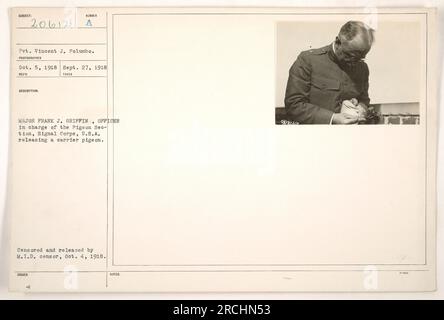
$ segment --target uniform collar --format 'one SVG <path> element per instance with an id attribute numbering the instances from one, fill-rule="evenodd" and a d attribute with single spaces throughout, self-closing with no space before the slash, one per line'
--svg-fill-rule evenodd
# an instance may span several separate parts
<path id="1" fill-rule="evenodd" d="M 339 64 L 339 60 L 338 60 L 336 55 L 335 52 L 334 43 L 334 42 L 330 44 L 332 45 L 327 46 L 328 55 L 332 61 L 333 61 L 338 64 Z"/>

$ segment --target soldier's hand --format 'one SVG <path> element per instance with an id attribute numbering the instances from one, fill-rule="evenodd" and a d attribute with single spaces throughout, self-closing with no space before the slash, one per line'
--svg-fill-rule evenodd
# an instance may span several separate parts
<path id="1" fill-rule="evenodd" d="M 358 103 L 356 99 L 354 98 L 350 100 L 343 100 L 341 106 L 341 110 L 349 110 L 351 111 L 358 110 Z"/>
<path id="2" fill-rule="evenodd" d="M 345 100 L 342 102 L 341 109 L 340 113 L 347 114 L 352 116 L 356 116 L 358 118 L 358 122 L 361 121 L 365 121 L 367 112 L 367 107 L 364 103 L 359 103 L 357 99 L 355 98 L 350 99 L 352 100 Z"/>
<path id="3" fill-rule="evenodd" d="M 332 124 L 354 124 L 358 122 L 358 117 L 356 116 L 344 113 L 334 113 L 332 117 Z"/>

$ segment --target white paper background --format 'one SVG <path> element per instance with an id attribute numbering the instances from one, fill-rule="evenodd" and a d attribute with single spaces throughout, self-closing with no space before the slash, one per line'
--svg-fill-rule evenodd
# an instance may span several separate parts
<path id="1" fill-rule="evenodd" d="M 80 295 L 60 294 L 14 294 L 8 293 L 8 249 L 9 217 L 5 215 L 4 208 L 6 196 L 6 185 L 8 150 L 9 112 L 9 30 L 8 7 L 19 6 L 65 6 L 69 7 L 86 6 L 184 6 L 280 6 L 317 7 L 321 6 L 332 7 L 390 7 L 394 5 L 393 1 L 354 1 L 350 0 L 336 1 L 305 0 L 293 1 L 203 1 L 105 1 L 64 1 L 60 0 L 46 1 L 14 1 L 2 0 L 0 4 L 0 58 L 2 69 L 0 75 L 0 211 L 0 298 L 7 299 L 20 299 L 24 298 L 35 299 L 60 298 L 66 299 L 91 298 L 108 298 L 173 299 L 237 299 L 241 298 L 258 299 L 344 299 L 382 298 L 429 299 L 444 299 L 444 278 L 442 273 L 443 267 L 444 246 L 442 233 L 444 232 L 443 220 L 439 214 L 444 208 L 441 191 L 444 179 L 441 168 L 438 166 L 438 181 L 437 258 L 437 281 L 438 290 L 433 293 L 407 293 L 403 294 L 387 293 L 356 293 L 352 294 L 342 293 L 293 293 L 257 294 L 121 294 L 84 294 Z M 444 3 L 439 1 L 404 1 L 395 2 L 397 7 L 415 7 L 422 6 L 439 8 L 438 17 L 439 32 L 438 44 L 444 43 L 443 28 L 443 15 Z M 440 161 L 444 150 L 442 134 L 440 130 L 438 165 Z M 442 72 L 442 45 L 438 45 L 439 53 L 438 69 Z M 441 82 L 437 89 L 440 94 L 439 101 L 442 97 L 443 87 Z M 440 112 L 440 120 L 444 119 Z"/>

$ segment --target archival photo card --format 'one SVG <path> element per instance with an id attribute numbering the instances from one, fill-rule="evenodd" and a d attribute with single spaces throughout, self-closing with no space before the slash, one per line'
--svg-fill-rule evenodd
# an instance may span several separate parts
<path id="1" fill-rule="evenodd" d="M 437 131 L 436 74 L 436 10 L 420 8 L 398 9 L 204 8 L 35 8 L 11 8 L 11 108 L 10 157 L 7 210 L 11 217 L 10 290 L 22 292 L 262 292 L 329 291 L 354 292 L 391 291 L 434 291 L 435 285 L 436 135 Z"/>

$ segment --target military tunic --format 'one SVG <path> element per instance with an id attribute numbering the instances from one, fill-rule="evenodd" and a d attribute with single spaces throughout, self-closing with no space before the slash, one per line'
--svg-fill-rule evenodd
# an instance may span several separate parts
<path id="1" fill-rule="evenodd" d="M 370 102 L 368 94 L 368 86 L 369 70 L 367 65 L 364 61 L 360 61 L 352 65 L 343 64 L 339 62 L 333 52 L 332 44 L 318 49 L 302 51 L 290 69 L 285 96 L 285 108 L 289 119 L 304 124 L 329 124 L 333 114 L 340 112 L 342 101 L 354 98 L 368 106 Z"/>

